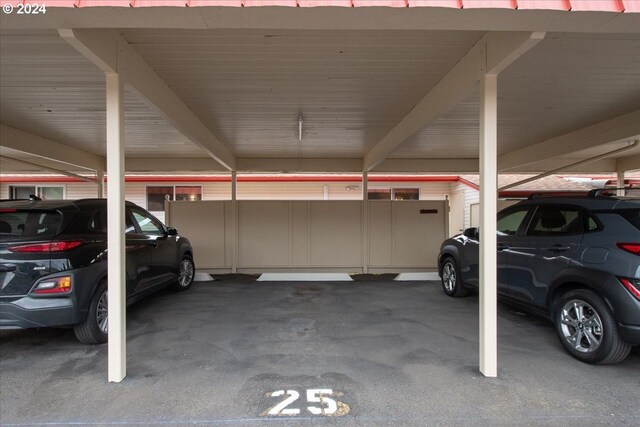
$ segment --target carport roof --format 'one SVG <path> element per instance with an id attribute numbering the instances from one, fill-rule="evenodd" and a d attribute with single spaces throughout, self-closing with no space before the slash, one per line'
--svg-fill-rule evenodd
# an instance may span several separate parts
<path id="1" fill-rule="evenodd" d="M 640 1 L 632 0 L 601 0 L 595 1 L 573 0 L 427 0 L 50 0 L 46 2 L 47 7 L 75 7 L 79 8 L 108 6 L 115 7 L 208 7 L 212 6 L 235 7 L 262 7 L 266 6 L 307 7 L 333 6 L 340 7 L 369 7 L 373 6 L 402 8 L 409 7 L 432 7 L 462 9 L 487 8 L 496 8 L 530 10 L 540 9 L 570 11 L 601 11 L 625 13 L 640 12 Z M 14 1 L 12 3 L 30 3 L 25 0 Z"/>
<path id="2" fill-rule="evenodd" d="M 237 161 L 238 171 L 354 172 L 364 170 L 362 161 L 489 32 L 547 30 L 545 37 L 499 75 L 498 152 L 503 158 L 519 152 L 519 165 L 507 169 L 511 172 L 543 171 L 623 147 L 640 132 L 640 14 L 629 13 L 639 2 L 559 2 L 572 5 L 572 12 L 522 10 L 524 4 L 550 5 L 555 2 L 518 2 L 519 10 L 471 9 L 475 6 L 516 2 L 458 2 L 465 10 L 417 7 L 437 2 L 410 2 L 405 9 L 375 8 L 259 8 L 256 2 L 245 2 L 248 8 L 139 8 L 144 3 L 136 0 L 130 8 L 91 8 L 96 2 L 84 2 L 74 9 L 54 8 L 44 16 L 27 20 L 3 14 L 0 36 L 0 100 L 2 125 L 82 150 L 93 156 L 105 156 L 105 74 L 59 36 L 56 28 L 83 28 L 89 33 L 101 27 L 120 28 L 109 32 L 123 38 L 133 51 Z M 456 106 L 409 137 L 374 172 L 475 173 L 478 169 L 478 92 L 471 90 Z M 127 86 L 125 139 L 128 172 L 209 172 L 223 169 L 132 88 Z M 609 172 L 617 170 L 623 157 L 626 170 L 640 168 L 640 147 L 589 165 L 590 171 Z M 3 134 L 0 154 L 15 158 L 21 146 Z M 617 12 L 575 12 L 588 5 L 615 4 Z M 297 141 L 298 115 L 303 114 L 303 140 Z M 554 155 L 528 163 L 551 147 Z M 525 152 L 537 146 L 534 156 Z M 358 7 L 366 2 L 352 2 Z"/>

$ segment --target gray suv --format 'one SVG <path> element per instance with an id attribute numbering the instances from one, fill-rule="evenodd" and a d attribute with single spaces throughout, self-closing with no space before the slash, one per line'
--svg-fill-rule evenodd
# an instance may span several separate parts
<path id="1" fill-rule="evenodd" d="M 569 353 L 583 362 L 597 364 L 614 364 L 624 360 L 634 345 L 640 344 L 640 201 L 600 195 L 595 192 L 588 197 L 539 197 L 521 202 L 500 212 L 497 219 L 498 283 L 498 295 L 507 302 L 549 317 L 553 322 L 560 341 Z M 444 292 L 451 297 L 465 296 L 469 287 L 479 287 L 479 231 L 474 227 L 442 243 L 438 263 Z"/>

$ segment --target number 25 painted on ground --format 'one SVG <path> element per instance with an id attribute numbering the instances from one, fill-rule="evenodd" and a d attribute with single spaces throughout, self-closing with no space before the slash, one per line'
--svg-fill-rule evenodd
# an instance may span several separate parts
<path id="1" fill-rule="evenodd" d="M 337 405 L 336 401 L 328 396 L 333 395 L 333 390 L 329 389 L 309 389 L 307 392 L 307 399 L 308 403 L 320 403 L 326 405 L 326 407 L 308 406 L 307 408 L 311 414 L 318 415 L 333 415 L 337 410 Z M 292 403 L 299 399 L 300 395 L 297 391 L 293 390 L 281 390 L 271 393 L 271 397 L 279 397 L 286 394 L 288 397 L 270 410 L 268 412 L 269 415 L 300 415 L 300 409 L 292 408 L 286 408 Z"/>

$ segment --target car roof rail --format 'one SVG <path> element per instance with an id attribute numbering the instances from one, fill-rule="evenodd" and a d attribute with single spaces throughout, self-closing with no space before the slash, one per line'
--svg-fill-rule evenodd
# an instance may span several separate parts
<path id="1" fill-rule="evenodd" d="M 592 198 L 603 197 L 612 197 L 616 194 L 614 194 L 609 190 L 611 189 L 594 189 L 589 191 L 588 196 L 588 197 Z"/>
<path id="2" fill-rule="evenodd" d="M 553 198 L 564 197 L 562 198 L 571 197 L 584 197 L 586 193 L 582 192 L 583 193 L 572 191 L 547 191 L 543 192 L 535 192 L 530 194 L 527 198 L 527 200 L 531 200 L 541 198 Z"/>

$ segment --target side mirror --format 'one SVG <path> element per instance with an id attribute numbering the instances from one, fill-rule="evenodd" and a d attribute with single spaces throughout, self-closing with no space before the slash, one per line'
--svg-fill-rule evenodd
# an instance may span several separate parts
<path id="1" fill-rule="evenodd" d="M 479 240 L 479 232 L 478 228 L 474 227 L 463 230 L 465 231 L 462 234 L 468 238 L 477 240 L 478 238 Z"/>
<path id="2" fill-rule="evenodd" d="M 178 232 L 176 228 L 172 227 L 167 227 L 167 235 L 170 236 L 174 236 L 178 235 Z"/>

